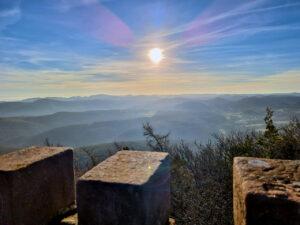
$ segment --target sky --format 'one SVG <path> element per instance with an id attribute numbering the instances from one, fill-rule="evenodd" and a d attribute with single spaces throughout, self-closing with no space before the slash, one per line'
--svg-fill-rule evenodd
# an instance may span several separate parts
<path id="1" fill-rule="evenodd" d="M 0 0 L 0 100 L 10 100 L 37 97 L 58 97 L 85 96 L 97 94 L 123 95 L 186 94 L 206 94 L 281 93 L 300 92 L 300 0 L 124 0 Z M 165 57 L 158 63 L 153 63 L 147 55 L 152 48 L 161 48 Z"/>

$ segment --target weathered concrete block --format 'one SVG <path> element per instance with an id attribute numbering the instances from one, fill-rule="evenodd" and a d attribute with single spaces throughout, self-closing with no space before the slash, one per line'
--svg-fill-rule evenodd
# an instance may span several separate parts
<path id="1" fill-rule="evenodd" d="M 245 157 L 237 157 L 234 159 L 233 172 L 234 218 L 235 225 L 300 225 L 300 160 L 278 160 L 264 159 Z"/>
<path id="2" fill-rule="evenodd" d="M 82 176 L 77 182 L 77 199 L 78 222 L 81 225 L 163 225 L 167 224 L 170 205 L 170 192 L 169 157 L 167 153 L 138 151 L 120 151 L 95 167 Z"/>
<path id="3" fill-rule="evenodd" d="M 0 225 L 20 225 L 47 224 L 54 216 L 63 211 L 74 203 L 75 194 L 74 189 L 73 149 L 62 147 L 32 147 L 4 155 L 0 157 Z"/>

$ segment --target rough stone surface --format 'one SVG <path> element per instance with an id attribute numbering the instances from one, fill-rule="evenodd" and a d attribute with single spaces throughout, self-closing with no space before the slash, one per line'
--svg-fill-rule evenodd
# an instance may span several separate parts
<path id="1" fill-rule="evenodd" d="M 278 160 L 264 159 L 245 157 L 236 157 L 234 160 L 233 171 L 234 217 L 235 225 L 300 225 L 300 160 Z"/>
<path id="2" fill-rule="evenodd" d="M 161 225 L 167 224 L 170 205 L 170 192 L 169 157 L 167 153 L 136 151 L 120 151 L 95 167 L 82 176 L 77 182 L 77 206 L 79 225 L 86 225 L 90 224 L 95 225 Z"/>
<path id="3" fill-rule="evenodd" d="M 74 204 L 74 179 L 73 156 L 73 149 L 62 147 L 32 147 L 4 155 L 0 157 L 0 225 L 21 225 L 46 224 L 55 216 L 59 213 L 64 211 L 68 207 Z"/>
<path id="4" fill-rule="evenodd" d="M 78 218 L 77 214 L 73 214 L 75 215 L 72 215 L 68 217 L 63 219 L 60 223 L 56 224 L 57 225 L 78 225 Z M 175 220 L 173 218 L 169 218 L 169 222 L 168 225 L 175 225 Z"/>
<path id="5" fill-rule="evenodd" d="M 67 225 L 65 224 L 72 225 L 77 225 L 78 223 L 78 219 L 77 214 L 75 214 L 73 215 L 63 219 L 61 222 L 61 224 Z"/>
<path id="6" fill-rule="evenodd" d="M 63 219 L 60 223 L 54 225 L 78 225 L 78 219 L 77 212 L 76 214 L 69 216 L 68 217 Z M 169 218 L 169 222 L 168 225 L 175 225 L 175 220 L 171 218 Z"/>

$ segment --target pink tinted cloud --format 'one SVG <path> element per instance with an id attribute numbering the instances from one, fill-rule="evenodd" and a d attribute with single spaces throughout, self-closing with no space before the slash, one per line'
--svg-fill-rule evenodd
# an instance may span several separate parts
<path id="1" fill-rule="evenodd" d="M 116 15 L 104 6 L 98 4 L 94 4 L 89 6 L 81 7 L 74 8 L 65 13 L 63 17 L 65 20 L 64 24 L 81 31 L 85 34 L 102 41 L 116 46 L 128 47 L 135 42 L 135 36 L 131 29 Z"/>

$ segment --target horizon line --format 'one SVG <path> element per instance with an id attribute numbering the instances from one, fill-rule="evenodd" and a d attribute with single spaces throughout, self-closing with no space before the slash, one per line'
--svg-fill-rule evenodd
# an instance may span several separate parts
<path id="1" fill-rule="evenodd" d="M 266 96 L 271 95 L 300 95 L 300 92 L 274 92 L 272 93 L 221 93 L 196 93 L 198 94 L 193 93 L 189 94 L 188 93 L 184 94 L 126 94 L 122 95 L 122 94 L 117 95 L 109 94 L 103 94 L 84 95 L 64 96 L 53 96 L 41 97 L 35 96 L 26 98 L 4 99 L 0 99 L 0 103 L 7 102 L 16 102 L 30 100 L 51 99 L 62 99 L 83 98 L 89 98 L 99 96 L 121 97 L 132 97 L 147 96 L 160 97 L 191 96 L 197 96 L 204 95 L 213 96 L 232 95 L 230 96 L 236 95 L 234 96 L 243 95 L 253 96 L 258 95 L 262 95 Z"/>

